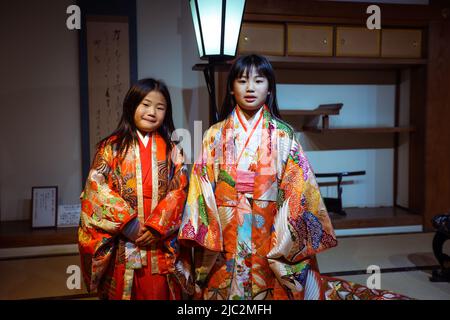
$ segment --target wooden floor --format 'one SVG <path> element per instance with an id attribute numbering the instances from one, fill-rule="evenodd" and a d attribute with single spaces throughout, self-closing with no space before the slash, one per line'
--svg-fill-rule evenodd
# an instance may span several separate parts
<path id="1" fill-rule="evenodd" d="M 68 228 L 32 229 L 29 221 L 15 221 L 11 222 L 0 222 L 0 248 L 6 248 L 68 244 L 77 244 L 77 228 Z M 401 226 L 410 225 L 422 225 L 422 217 L 399 208 L 387 207 L 381 207 L 377 208 L 346 208 L 347 216 L 341 216 L 336 214 L 330 213 L 331 218 L 335 229 L 371 228 L 376 227 Z"/>
<path id="2" fill-rule="evenodd" d="M 353 237 L 339 238 L 337 247 L 318 253 L 317 259 L 322 275 L 341 278 L 361 284 L 366 284 L 372 274 L 367 272 L 368 266 L 375 265 L 380 268 L 381 276 L 381 288 L 394 291 L 417 299 L 450 300 L 450 284 L 445 282 L 438 283 L 429 281 L 430 272 L 439 264 L 433 254 L 432 245 L 434 233 L 415 233 L 407 234 Z M 82 280 L 80 289 L 67 289 L 68 276 L 67 271 L 68 266 L 79 266 L 81 262 L 80 258 L 75 252 L 73 255 L 55 256 L 46 256 L 19 257 L 0 260 L 0 300 L 21 299 L 49 299 L 54 300 L 81 299 L 92 300 L 97 299 L 88 293 Z M 450 252 L 450 240 L 444 248 L 444 252 Z"/>

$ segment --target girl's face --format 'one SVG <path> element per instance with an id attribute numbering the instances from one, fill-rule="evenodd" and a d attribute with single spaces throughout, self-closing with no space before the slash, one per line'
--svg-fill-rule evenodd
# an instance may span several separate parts
<path id="1" fill-rule="evenodd" d="M 257 111 L 265 103 L 268 94 L 269 84 L 268 79 L 264 76 L 257 73 L 256 69 L 252 67 L 249 72 L 244 72 L 240 78 L 236 78 L 233 83 L 233 90 L 231 93 L 234 97 L 238 105 L 243 109 L 247 111 Z"/>
<path id="2" fill-rule="evenodd" d="M 163 123 L 167 107 L 166 99 L 164 97 L 160 92 L 156 91 L 150 91 L 147 95 L 141 102 L 135 111 L 134 120 L 136 126 L 141 132 L 146 133 L 152 132 L 158 129 Z"/>

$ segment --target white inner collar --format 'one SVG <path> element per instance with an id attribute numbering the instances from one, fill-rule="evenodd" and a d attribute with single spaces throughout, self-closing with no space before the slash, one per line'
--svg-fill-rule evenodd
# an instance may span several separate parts
<path id="1" fill-rule="evenodd" d="M 260 108 L 251 118 L 247 120 L 247 119 L 243 113 L 242 108 L 241 110 L 239 106 L 239 110 L 236 111 L 240 113 L 240 117 L 242 121 L 243 121 L 247 128 L 247 130 L 251 130 L 253 128 L 255 121 L 260 118 L 259 117 L 263 109 L 263 107 Z"/>
<path id="2" fill-rule="evenodd" d="M 150 135 L 150 133 L 146 133 L 146 134 L 144 137 L 138 129 L 137 132 L 139 138 L 142 143 L 143 143 L 144 147 L 147 147 L 149 141 Z"/>

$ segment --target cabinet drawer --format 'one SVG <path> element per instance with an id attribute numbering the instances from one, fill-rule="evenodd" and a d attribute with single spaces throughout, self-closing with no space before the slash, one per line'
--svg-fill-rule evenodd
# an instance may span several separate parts
<path id="1" fill-rule="evenodd" d="M 250 23 L 243 23 L 239 41 L 239 53 L 256 53 L 270 55 L 284 55 L 284 25 L 280 24 Z"/>
<path id="2" fill-rule="evenodd" d="M 352 27 L 337 27 L 336 52 L 336 56 L 363 57 L 376 57 L 380 55 L 380 30 L 370 30 L 366 28 Z"/>
<path id="3" fill-rule="evenodd" d="M 412 58 L 421 58 L 422 40 L 422 31 L 420 30 L 389 29 L 382 29 L 382 36 L 381 53 L 382 57 L 389 57 Z"/>
<path id="4" fill-rule="evenodd" d="M 333 27 L 329 26 L 317 26 L 295 25 L 288 25 L 287 29 L 288 35 L 287 51 L 289 55 L 312 56 L 332 56 L 333 50 Z"/>

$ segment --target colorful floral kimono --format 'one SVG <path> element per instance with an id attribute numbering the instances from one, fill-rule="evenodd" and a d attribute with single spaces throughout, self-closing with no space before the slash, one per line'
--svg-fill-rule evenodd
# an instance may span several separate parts
<path id="1" fill-rule="evenodd" d="M 248 123 L 237 106 L 227 119 L 211 127 L 205 134 L 200 158 L 193 167 L 185 212 L 179 234 L 180 244 L 196 247 L 194 257 L 196 286 L 201 298 L 208 299 L 334 299 L 401 298 L 389 292 L 373 290 L 338 279 L 326 278 L 320 274 L 316 263 L 315 254 L 337 245 L 335 234 L 311 167 L 294 135 L 294 131 L 282 121 L 273 117 L 265 105 Z"/>
<path id="2" fill-rule="evenodd" d="M 180 283 L 180 279 L 186 279 L 185 274 L 189 272 L 182 263 L 190 262 L 186 259 L 180 259 L 180 252 L 176 237 L 184 208 L 188 182 L 182 154 L 178 148 L 174 146 L 167 154 L 165 142 L 159 134 L 155 133 L 150 136 L 146 148 L 141 140 L 130 147 L 122 161 L 118 156 L 117 144 L 114 143 L 115 137 L 110 138 L 98 149 L 83 192 L 81 196 L 82 211 L 78 233 L 80 254 L 84 279 L 89 291 L 98 290 L 100 298 L 115 299 L 133 299 L 146 298 L 145 290 L 153 290 L 150 294 L 151 298 L 160 299 L 164 297 L 171 299 L 180 298 L 180 284 L 186 287 L 186 282 Z M 142 223 L 160 236 L 148 247 L 140 248 L 123 234 L 137 231 Z"/>

